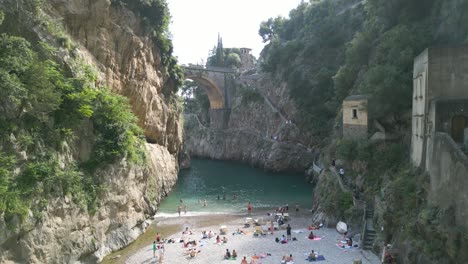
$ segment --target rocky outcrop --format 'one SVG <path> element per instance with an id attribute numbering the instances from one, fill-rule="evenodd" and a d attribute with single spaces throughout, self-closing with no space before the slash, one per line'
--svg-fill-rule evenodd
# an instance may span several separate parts
<path id="1" fill-rule="evenodd" d="M 188 153 L 193 156 L 224 160 L 236 160 L 269 170 L 276 171 L 290 171 L 303 173 L 311 165 L 317 154 L 314 148 L 307 147 L 308 137 L 303 134 L 291 120 L 296 110 L 290 100 L 285 86 L 276 84 L 267 76 L 260 76 L 256 75 L 249 76 L 242 76 L 237 79 L 237 91 L 232 100 L 231 111 L 228 127 L 225 131 L 206 127 L 199 122 L 196 116 L 186 114 L 185 131 L 185 148 Z"/>
<path id="2" fill-rule="evenodd" d="M 97 179 L 103 181 L 103 187 L 109 191 L 104 191 L 100 197 L 97 211 L 91 214 L 79 207 L 67 196 L 54 199 L 50 201 L 40 221 L 36 222 L 32 219 L 25 223 L 20 233 L 10 231 L 4 226 L 0 226 L 2 251 L 0 257 L 0 263 L 95 263 L 100 260 L 111 251 L 119 249 L 133 241 L 145 230 L 148 224 L 145 220 L 149 214 L 154 214 L 157 204 L 170 190 L 176 181 L 178 171 L 177 160 L 163 146 L 147 144 L 146 148 L 149 154 L 149 160 L 148 167 L 129 166 L 127 162 L 123 160 L 116 164 L 108 166 L 102 169 L 95 175 Z"/>
<path id="3" fill-rule="evenodd" d="M 274 140 L 270 138 L 261 136 L 243 129 L 214 130 L 201 126 L 193 116 L 186 116 L 186 136 L 185 147 L 192 156 L 223 160 L 230 160 L 241 161 L 252 165 L 258 167 L 273 171 L 281 171 L 304 172 L 312 163 L 316 155 L 315 151 L 300 144 L 287 143 Z"/>
<path id="4" fill-rule="evenodd" d="M 60 48 L 56 55 L 63 65 L 75 74 L 73 70 L 77 63 L 92 65 L 98 70 L 97 86 L 105 85 L 114 91 L 129 98 L 130 102 L 148 141 L 146 145 L 147 159 L 146 165 L 141 166 L 131 165 L 124 159 L 99 169 L 93 177 L 105 188 L 99 194 L 96 212 L 90 212 L 77 205 L 69 196 L 50 198 L 40 219 L 34 219 L 31 214 L 19 229 L 11 230 L 0 220 L 0 263 L 96 263 L 113 250 L 120 249 L 136 239 L 148 225 L 147 219 L 154 214 L 158 203 L 169 192 L 176 181 L 179 167 L 177 158 L 182 145 L 182 126 L 180 109 L 172 96 L 164 94 L 168 84 L 168 75 L 161 64 L 161 54 L 143 28 L 141 18 L 124 6 L 112 4 L 109 0 L 49 0 L 36 2 L 42 8 L 41 12 L 42 20 L 60 24 L 65 29 L 65 33 L 72 41 L 73 49 Z M 27 28 L 26 37 L 45 42 L 53 46 L 57 43 L 56 37 L 39 24 L 32 26 L 33 20 L 23 6 L 27 1 L 18 1 L 8 0 L 0 2 L 0 6 L 8 15 L 17 16 L 19 28 Z M 85 124 L 73 143 L 64 147 L 58 160 L 65 165 L 77 160 L 88 160 L 94 141 L 91 124 Z"/>
<path id="5" fill-rule="evenodd" d="M 107 0 L 86 1 L 80 0 L 49 0 L 51 8 L 46 11 L 56 18 L 63 19 L 64 26 L 75 43 L 79 44 L 79 48 L 84 49 L 83 54 L 88 55 L 86 59 L 98 66 L 100 73 L 100 82 L 115 91 L 129 98 L 134 112 L 137 116 L 140 124 L 145 130 L 145 134 L 149 142 L 158 144 L 167 147 L 171 153 L 178 153 L 182 144 L 182 132 L 179 113 L 170 100 L 162 95 L 164 87 L 167 83 L 167 75 L 163 70 L 159 51 L 148 34 L 146 34 L 139 17 L 124 6 L 119 4 L 113 4 Z"/>

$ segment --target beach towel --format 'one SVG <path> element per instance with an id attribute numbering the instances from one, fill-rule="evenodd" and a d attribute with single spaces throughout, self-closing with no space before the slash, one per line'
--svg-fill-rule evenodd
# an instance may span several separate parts
<path id="1" fill-rule="evenodd" d="M 354 247 L 350 246 L 340 243 L 339 243 L 335 245 L 337 246 L 337 247 L 341 249 L 351 249 Z"/>
<path id="2" fill-rule="evenodd" d="M 315 236 L 313 239 L 309 239 L 308 237 L 305 237 L 306 239 L 311 240 L 318 241 L 322 239 L 322 237 Z"/>
<path id="3" fill-rule="evenodd" d="M 325 259 L 323 255 L 318 255 L 316 258 L 316 260 L 309 260 L 308 258 L 304 259 L 310 262 L 325 261 Z"/>

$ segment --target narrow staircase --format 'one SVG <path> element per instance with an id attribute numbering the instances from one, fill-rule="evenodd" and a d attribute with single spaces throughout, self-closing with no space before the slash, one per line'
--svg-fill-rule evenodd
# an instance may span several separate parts
<path id="1" fill-rule="evenodd" d="M 376 233 L 373 224 L 374 213 L 374 209 L 373 206 L 368 203 L 366 204 L 365 217 L 365 228 L 363 241 L 362 246 L 363 249 L 367 250 L 371 250 L 373 246 L 376 237 Z"/>

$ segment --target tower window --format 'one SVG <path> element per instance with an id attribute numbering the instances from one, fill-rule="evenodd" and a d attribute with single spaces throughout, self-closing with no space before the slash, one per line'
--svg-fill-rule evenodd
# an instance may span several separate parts
<path id="1" fill-rule="evenodd" d="M 353 119 L 357 119 L 358 118 L 357 113 L 357 109 L 352 109 L 352 117 Z"/>

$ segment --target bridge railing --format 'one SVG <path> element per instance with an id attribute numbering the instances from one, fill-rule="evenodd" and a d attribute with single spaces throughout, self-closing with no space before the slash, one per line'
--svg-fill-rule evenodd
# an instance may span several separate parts
<path id="1" fill-rule="evenodd" d="M 182 68 L 189 70 L 194 70 L 201 71 L 199 70 L 215 72 L 230 73 L 236 73 L 239 71 L 236 69 L 228 68 L 224 67 L 220 67 L 210 66 L 205 67 L 204 65 L 182 65 Z"/>

